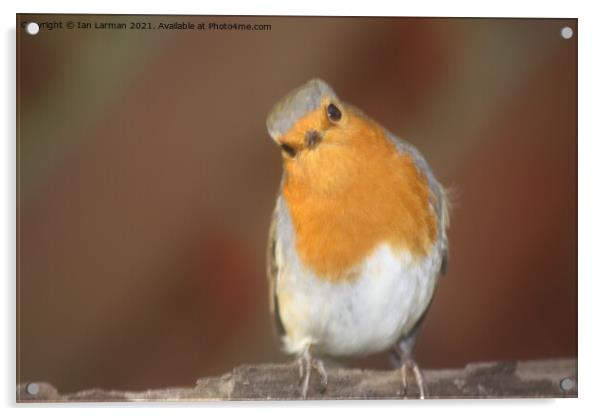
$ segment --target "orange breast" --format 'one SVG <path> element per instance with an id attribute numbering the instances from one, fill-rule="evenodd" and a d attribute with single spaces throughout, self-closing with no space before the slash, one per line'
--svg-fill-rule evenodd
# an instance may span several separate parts
<path id="1" fill-rule="evenodd" d="M 286 175 L 283 190 L 296 233 L 296 247 L 301 260 L 320 277 L 332 281 L 350 281 L 356 274 L 354 269 L 380 244 L 387 243 L 394 248 L 404 249 L 417 258 L 423 256 L 430 251 L 437 234 L 437 220 L 429 206 L 430 192 L 427 180 L 419 171 L 409 155 L 399 153 L 378 125 L 356 114 L 348 113 L 344 123 L 324 131 L 323 140 L 316 148 L 302 152 L 296 160 L 284 160 Z M 290 141 L 304 132 L 306 125 L 315 125 L 314 118 L 322 117 L 319 109 L 315 114 L 310 114 L 286 135 L 291 135 Z"/>

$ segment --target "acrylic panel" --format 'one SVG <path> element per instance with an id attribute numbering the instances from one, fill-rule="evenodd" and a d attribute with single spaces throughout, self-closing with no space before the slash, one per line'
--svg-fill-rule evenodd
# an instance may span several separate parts
<path id="1" fill-rule="evenodd" d="M 121 15 L 18 15 L 17 20 L 17 401 L 39 401 L 408 399 L 426 398 L 575 397 L 577 393 L 577 19 Z M 277 199 L 275 238 L 268 238 Z"/>

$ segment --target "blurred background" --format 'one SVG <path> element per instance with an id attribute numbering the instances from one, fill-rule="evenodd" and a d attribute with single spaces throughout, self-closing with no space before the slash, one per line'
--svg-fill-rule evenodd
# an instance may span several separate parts
<path id="1" fill-rule="evenodd" d="M 321 18 L 275 17 L 18 15 L 17 19 L 18 239 L 17 382 L 49 380 L 64 393 L 86 388 L 142 389 L 191 384 L 199 377 L 222 374 L 241 364 L 291 360 L 280 351 L 269 312 L 265 263 L 267 232 L 281 173 L 280 151 L 267 136 L 264 119 L 271 106 L 288 91 L 315 76 L 331 84 L 343 100 L 353 104 L 420 149 L 443 184 L 453 189 L 448 275 L 442 277 L 415 353 L 422 368 L 462 366 L 471 361 L 563 357 L 577 355 L 577 20 L 571 19 Z M 253 31 L 129 30 L 67 29 L 67 21 L 96 23 L 166 22 L 270 24 L 271 30 Z M 63 22 L 63 28 L 43 28 L 36 37 L 24 33 L 20 22 Z M 386 353 L 347 363 L 370 368 L 390 368 Z M 561 28 L 571 26 L 574 36 L 564 40 Z"/>

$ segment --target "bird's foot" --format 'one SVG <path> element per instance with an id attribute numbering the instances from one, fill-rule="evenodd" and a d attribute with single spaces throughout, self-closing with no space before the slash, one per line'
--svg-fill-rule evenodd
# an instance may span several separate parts
<path id="1" fill-rule="evenodd" d="M 302 384 L 302 398 L 306 400 L 312 368 L 316 370 L 320 376 L 321 386 L 320 392 L 323 393 L 327 389 L 328 377 L 322 360 L 312 357 L 308 348 L 297 360 L 297 364 L 299 369 L 299 380 Z"/>

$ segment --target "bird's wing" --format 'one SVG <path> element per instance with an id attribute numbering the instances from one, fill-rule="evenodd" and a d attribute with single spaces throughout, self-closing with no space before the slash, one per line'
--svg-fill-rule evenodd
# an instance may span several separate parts
<path id="1" fill-rule="evenodd" d="M 449 250 L 448 245 L 447 233 L 447 229 L 449 225 L 449 202 L 447 193 L 445 189 L 440 185 L 440 194 L 441 202 L 440 200 L 441 211 L 439 215 L 439 221 L 441 225 L 440 229 L 441 229 L 444 235 L 444 240 L 442 250 L 443 250 L 441 267 L 440 270 L 441 274 L 446 274 L 447 270 Z"/>
<path id="2" fill-rule="evenodd" d="M 267 255 L 267 271 L 270 305 L 270 311 L 274 319 L 276 332 L 278 336 L 283 336 L 286 332 L 281 320 L 276 289 L 277 285 L 279 270 L 278 262 L 276 257 L 277 243 L 276 234 L 277 236 L 277 211 L 275 208 L 272 218 L 269 231 Z"/>

